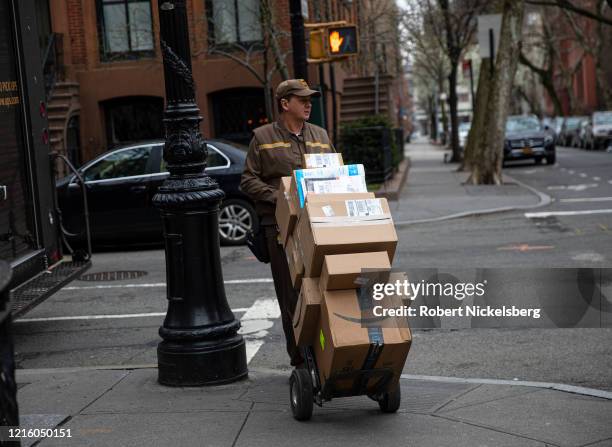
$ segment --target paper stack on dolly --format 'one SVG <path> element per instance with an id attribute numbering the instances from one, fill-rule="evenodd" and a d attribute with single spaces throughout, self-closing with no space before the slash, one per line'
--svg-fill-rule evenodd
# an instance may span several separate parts
<path id="1" fill-rule="evenodd" d="M 293 321 L 295 339 L 305 359 L 305 368 L 295 369 L 290 379 L 290 402 L 294 417 L 299 420 L 311 419 L 314 403 L 320 406 L 333 398 L 366 395 L 378 402 L 381 411 L 391 413 L 397 411 L 401 400 L 399 381 L 411 343 L 411 333 L 405 318 L 373 317 L 373 307 L 389 308 L 402 306 L 402 297 L 389 295 L 376 302 L 372 295 L 372 284 L 405 280 L 405 273 L 390 272 L 398 240 L 387 201 L 367 192 L 363 165 L 344 165 L 340 154 L 306 154 L 303 161 L 304 169 L 295 170 L 292 176 L 282 179 L 277 200 L 276 218 L 279 229 L 279 240 L 284 247 L 293 284 L 299 295 Z"/>

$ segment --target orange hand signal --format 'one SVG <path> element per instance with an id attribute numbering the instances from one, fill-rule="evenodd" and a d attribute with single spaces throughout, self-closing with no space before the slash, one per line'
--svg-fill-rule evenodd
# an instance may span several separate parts
<path id="1" fill-rule="evenodd" d="M 330 34 L 329 41 L 331 48 L 332 53 L 337 53 L 340 51 L 340 47 L 345 37 L 341 37 L 338 31 L 335 31 Z"/>

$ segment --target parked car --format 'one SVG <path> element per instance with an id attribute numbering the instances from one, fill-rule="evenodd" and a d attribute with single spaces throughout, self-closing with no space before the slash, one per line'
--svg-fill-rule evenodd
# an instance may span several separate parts
<path id="1" fill-rule="evenodd" d="M 154 242 L 162 240 L 162 227 L 159 212 L 152 204 L 152 199 L 158 188 L 169 175 L 162 157 L 163 141 L 158 140 L 132 144 L 106 152 L 80 168 L 86 187 L 92 242 L 99 245 L 121 242 Z M 206 173 L 216 180 L 226 196 L 221 205 L 219 216 L 219 235 L 222 244 L 236 245 L 245 243 L 247 232 L 258 225 L 256 214 L 251 200 L 238 189 L 246 157 L 246 148 L 225 141 L 207 140 L 208 153 Z M 73 241 L 84 238 L 84 229 L 81 185 L 74 174 L 58 181 L 56 185 L 63 225 L 73 236 Z"/>
<path id="2" fill-rule="evenodd" d="M 548 132 L 552 135 L 554 139 L 556 144 L 558 144 L 558 138 L 560 134 L 562 128 L 563 122 L 563 117 L 545 117 L 541 119 L 541 124 L 544 130 Z"/>
<path id="3" fill-rule="evenodd" d="M 586 149 L 595 150 L 604 149 L 612 144 L 612 111 L 603 111 L 601 112 L 594 112 L 590 120 L 589 120 L 584 133 L 583 146 Z"/>
<path id="4" fill-rule="evenodd" d="M 471 122 L 463 122 L 459 124 L 458 133 L 459 131 L 459 142 L 461 149 L 465 149 L 467 142 L 467 140 L 471 126 Z"/>
<path id="5" fill-rule="evenodd" d="M 534 159 L 536 164 L 540 164 L 545 157 L 547 164 L 554 164 L 556 159 L 556 153 L 554 140 L 553 136 L 544 130 L 537 117 L 533 115 L 517 115 L 508 117 L 506 124 L 504 148 L 504 161 Z"/>
<path id="6" fill-rule="evenodd" d="M 579 135 L 580 127 L 582 122 L 589 118 L 585 116 L 573 116 L 571 117 L 567 117 L 564 121 L 559 138 L 559 143 L 565 146 L 571 147 L 575 147 L 579 145 Z"/>

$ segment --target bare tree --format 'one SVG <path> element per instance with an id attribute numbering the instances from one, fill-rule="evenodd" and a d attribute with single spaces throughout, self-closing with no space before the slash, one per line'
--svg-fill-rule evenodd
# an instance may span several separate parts
<path id="1" fill-rule="evenodd" d="M 587 55 L 592 56 L 595 63 L 597 85 L 607 108 L 612 107 L 612 88 L 607 81 L 606 74 L 603 65 L 605 58 L 606 31 L 611 30 L 605 22 L 584 15 L 580 15 L 572 10 L 557 6 L 546 6 L 536 10 L 543 18 L 541 30 L 531 30 L 527 39 L 529 43 L 521 53 L 520 62 L 532 70 L 539 78 L 541 83 L 546 90 L 552 102 L 557 115 L 563 115 L 560 93 L 564 92 L 568 99 L 568 111 L 570 115 L 581 109 L 574 94 L 573 84 L 576 73 L 580 70 L 583 60 Z M 595 0 L 591 2 L 593 7 L 592 16 L 604 16 L 612 12 L 606 5 L 604 0 Z M 535 48 L 535 53 L 540 52 L 545 56 L 539 63 L 527 54 L 530 46 Z M 572 64 L 563 63 L 571 53 L 580 55 L 572 60 Z M 554 82 L 557 78 L 561 82 Z"/>
<path id="2" fill-rule="evenodd" d="M 357 16 L 359 31 L 359 46 L 360 50 L 359 61 L 359 66 L 362 76 L 371 76 L 377 73 L 391 73 L 396 74 L 400 72 L 402 68 L 398 42 L 398 18 L 399 12 L 394 0 L 361 0 L 358 4 L 358 12 Z"/>
<path id="3" fill-rule="evenodd" d="M 409 4 L 409 10 L 419 11 L 424 27 L 431 31 L 427 36 L 435 42 L 444 53 L 447 60 L 447 70 L 445 77 L 448 84 L 448 103 L 450 111 L 450 145 L 453 151 L 451 161 L 460 162 L 460 153 L 458 129 L 459 122 L 458 113 L 458 100 L 457 89 L 459 64 L 467 47 L 472 44 L 476 28 L 476 18 L 484 9 L 488 2 L 481 0 L 412 0 Z"/>
<path id="4" fill-rule="evenodd" d="M 569 0 L 526 0 L 527 3 L 535 5 L 546 6 L 555 6 L 574 13 L 594 20 L 612 26 L 612 18 L 601 9 L 594 11 L 586 7 L 577 4 L 573 1 Z M 612 8 L 612 2 L 609 0 L 605 0 L 608 8 Z"/>
<path id="5" fill-rule="evenodd" d="M 458 67 L 465 50 L 472 42 L 476 29 L 476 18 L 484 9 L 486 2 L 479 0 L 464 0 L 460 1 L 436 0 L 442 16 L 442 25 L 441 33 L 436 35 L 443 36 L 444 40 L 443 44 L 449 61 L 448 81 L 449 85 L 449 103 L 451 123 L 451 134 L 452 162 L 460 162 L 460 153 L 458 127 L 458 102 L 457 89 Z"/>
<path id="6" fill-rule="evenodd" d="M 479 137 L 479 143 L 471 158 L 470 167 L 472 171 L 467 183 L 476 184 L 502 184 L 503 144 L 505 133 L 505 124 L 508 113 L 513 83 L 517 67 L 521 45 L 523 18 L 525 5 L 523 0 L 503 0 L 503 11 L 499 45 L 495 61 L 486 103 L 486 120 L 483 127 L 479 129 L 472 127 L 472 131 Z"/>
<path id="7" fill-rule="evenodd" d="M 429 5 L 423 1 L 415 1 L 410 4 L 410 8 L 402 11 L 400 23 L 401 37 L 404 47 L 404 52 L 409 55 L 413 66 L 413 72 L 415 84 L 420 95 L 418 99 L 427 111 L 430 117 L 431 136 L 434 140 L 438 138 L 436 123 L 437 111 L 440 107 L 442 118 L 442 126 L 446 134 L 448 128 L 445 109 L 441 94 L 447 92 L 447 74 L 449 70 L 449 62 L 446 53 L 435 35 L 436 31 L 427 20 L 424 20 L 424 16 L 429 13 Z"/>
<path id="8" fill-rule="evenodd" d="M 273 6 L 273 0 L 252 0 L 238 3 L 239 12 L 235 10 L 233 1 L 223 1 L 209 2 L 214 7 L 203 20 L 208 24 L 208 39 L 203 51 L 210 55 L 222 56 L 233 61 L 247 70 L 263 85 L 266 114 L 269 121 L 274 120 L 274 104 L 272 94 L 272 81 L 275 75 L 279 74 L 283 80 L 290 78 L 287 66 L 287 58 L 290 53 L 290 47 L 287 43 L 290 38 L 290 33 L 278 26 Z M 238 13 L 251 19 L 242 23 L 238 26 L 227 26 Z M 201 52 L 193 52 L 196 56 Z"/>
<path id="9" fill-rule="evenodd" d="M 603 65 L 607 55 L 604 53 L 605 49 L 607 33 L 612 32 L 612 28 L 602 21 L 598 20 L 594 22 L 592 18 L 577 17 L 576 14 L 567 9 L 561 9 L 573 32 L 576 41 L 584 53 L 592 57 L 595 63 L 596 80 L 598 89 L 602 94 L 603 102 L 606 108 L 612 108 L 612 87 L 608 81 L 606 72 Z M 612 9 L 607 7 L 606 0 L 593 0 L 594 15 L 605 17 L 606 11 L 610 16 Z"/>

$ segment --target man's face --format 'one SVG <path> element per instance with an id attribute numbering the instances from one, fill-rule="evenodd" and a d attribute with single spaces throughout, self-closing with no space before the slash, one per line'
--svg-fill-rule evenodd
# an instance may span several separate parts
<path id="1" fill-rule="evenodd" d="M 309 119 L 312 107 L 311 101 L 311 97 L 303 97 L 292 95 L 290 97 L 282 100 L 283 108 L 286 113 L 296 119 L 307 120 Z"/>

